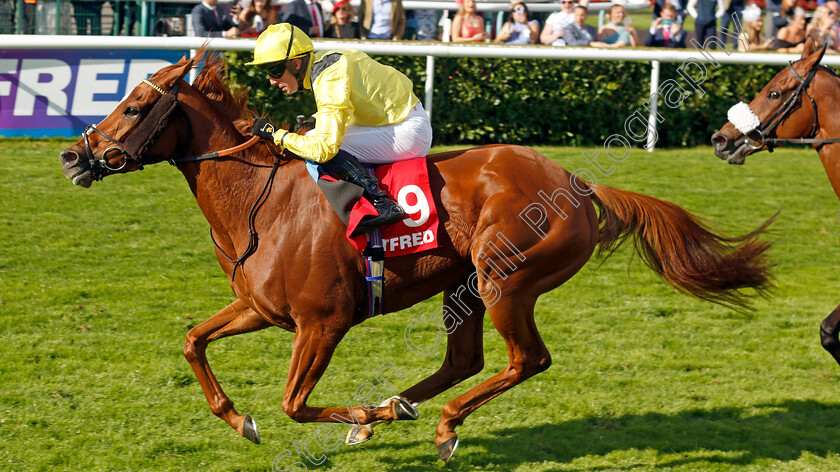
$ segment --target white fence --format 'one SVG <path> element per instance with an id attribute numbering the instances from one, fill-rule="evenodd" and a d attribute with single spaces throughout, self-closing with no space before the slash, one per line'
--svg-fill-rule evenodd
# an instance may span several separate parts
<path id="1" fill-rule="evenodd" d="M 433 108 L 434 60 L 438 57 L 530 58 L 537 59 L 576 60 L 638 61 L 651 63 L 651 96 L 658 90 L 661 63 L 684 63 L 688 61 L 727 64 L 771 64 L 784 65 L 799 58 L 798 54 L 765 52 L 731 53 L 696 49 L 598 48 L 585 48 L 483 44 L 458 44 L 434 42 L 417 42 L 326 40 L 313 40 L 315 50 L 359 49 L 369 54 L 427 56 L 424 106 L 431 117 Z M 207 42 L 204 38 L 186 37 L 112 37 L 76 36 L 0 35 L 0 50 L 15 49 L 87 49 L 164 50 L 196 50 Z M 214 39 L 209 41 L 208 48 L 214 50 L 252 51 L 257 41 L 251 39 Z M 649 124 L 648 150 L 652 152 L 655 133 L 656 104 L 652 103 Z M 828 55 L 823 59 L 822 64 L 836 66 L 840 65 L 840 55 Z"/>

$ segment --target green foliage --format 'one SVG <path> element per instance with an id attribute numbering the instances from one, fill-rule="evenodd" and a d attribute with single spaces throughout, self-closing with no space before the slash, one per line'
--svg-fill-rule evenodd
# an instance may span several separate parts
<path id="1" fill-rule="evenodd" d="M 612 134 L 626 135 L 623 124 L 636 110 L 646 119 L 649 113 L 643 105 L 650 97 L 650 64 L 642 62 L 463 58 L 439 58 L 435 60 L 433 119 L 435 145 L 506 143 L 532 145 L 600 145 Z M 750 101 L 779 70 L 780 66 L 765 66 L 721 64 L 717 69 L 704 61 L 708 76 L 702 85 L 703 93 L 694 90 L 677 72 L 678 63 L 662 63 L 660 85 L 673 78 L 690 96 L 674 108 L 669 108 L 659 99 L 659 112 L 664 121 L 658 125 L 659 139 L 656 146 L 667 147 L 707 144 L 712 133 L 726 122 L 726 110 L 739 101 Z M 294 122 L 295 114 L 313 114 L 315 107 L 310 92 L 287 97 L 268 85 L 264 74 L 244 64 L 250 53 L 231 53 L 227 55 L 231 81 L 251 89 L 250 105 L 256 110 L 267 110 L 275 122 Z M 426 57 L 378 56 L 377 60 L 394 67 L 414 80 L 416 96 L 424 99 Z M 691 75 L 699 79 L 703 74 L 696 69 L 688 69 Z M 636 123 L 639 130 L 644 123 Z"/>

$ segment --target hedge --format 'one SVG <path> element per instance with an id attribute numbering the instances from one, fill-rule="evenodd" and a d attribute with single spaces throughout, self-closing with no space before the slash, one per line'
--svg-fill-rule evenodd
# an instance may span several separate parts
<path id="1" fill-rule="evenodd" d="M 433 120 L 435 144 L 466 144 L 511 143 L 530 145 L 600 145 L 612 134 L 626 134 L 623 123 L 637 110 L 647 118 L 648 112 L 642 105 L 649 100 L 650 64 L 644 62 L 462 58 L 436 58 Z M 781 70 L 780 66 L 721 64 L 717 69 L 704 61 L 708 77 L 700 87 L 705 92 L 695 91 L 677 71 L 678 63 L 661 63 L 660 85 L 672 79 L 688 92 L 685 99 L 672 108 L 659 101 L 659 111 L 664 121 L 658 125 L 658 147 L 675 147 L 708 144 L 711 134 L 726 122 L 726 110 L 739 101 L 750 102 L 773 76 Z M 276 122 L 293 122 L 297 114 L 314 114 L 315 108 L 311 93 L 298 93 L 288 97 L 268 84 L 264 73 L 243 64 L 252 57 L 249 52 L 227 53 L 229 80 L 235 85 L 250 88 L 250 104 L 253 109 L 266 113 Z M 376 56 L 377 60 L 395 67 L 414 81 L 418 98 L 424 99 L 426 57 L 392 56 Z M 689 68 L 690 77 L 698 78 L 703 74 L 696 68 Z"/>

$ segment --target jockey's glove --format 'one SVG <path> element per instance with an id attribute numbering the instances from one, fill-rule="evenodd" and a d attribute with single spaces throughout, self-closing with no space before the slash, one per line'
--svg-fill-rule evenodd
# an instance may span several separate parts
<path id="1" fill-rule="evenodd" d="M 254 125 L 252 130 L 252 134 L 268 140 L 273 143 L 274 141 L 274 134 L 276 130 L 275 126 L 266 118 L 258 118 L 254 120 Z"/>

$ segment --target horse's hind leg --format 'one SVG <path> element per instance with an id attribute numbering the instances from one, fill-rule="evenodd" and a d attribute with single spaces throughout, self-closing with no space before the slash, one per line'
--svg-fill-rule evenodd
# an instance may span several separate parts
<path id="1" fill-rule="evenodd" d="M 233 403 L 223 391 L 211 370 L 206 357 L 206 347 L 211 342 L 229 336 L 260 330 L 270 326 L 269 323 L 240 300 L 237 300 L 218 313 L 189 331 L 185 343 L 184 354 L 194 371 L 213 413 L 224 420 L 240 434 L 255 443 L 259 444 L 260 438 L 255 422 L 247 415 L 240 415 L 234 408 Z"/>
<path id="2" fill-rule="evenodd" d="M 820 325 L 820 334 L 822 346 L 833 356 L 836 361 L 840 364 L 840 340 L 837 335 L 840 334 L 840 304 L 828 317 L 826 317 Z"/>
<path id="3" fill-rule="evenodd" d="M 509 363 L 505 369 L 467 392 L 447 403 L 443 410 L 441 419 L 437 428 L 435 441 L 441 460 L 448 461 L 454 452 L 458 442 L 455 428 L 463 423 L 466 417 L 485 403 L 534 375 L 545 370 L 550 366 L 551 358 L 540 336 L 534 321 L 534 306 L 537 298 L 508 296 L 499 300 L 487 310 L 496 328 L 505 340 L 509 354 Z"/>
<path id="4" fill-rule="evenodd" d="M 416 406 L 480 372 L 484 366 L 483 345 L 483 324 L 485 309 L 483 301 L 466 289 L 468 281 L 466 277 L 456 287 L 445 291 L 443 308 L 449 310 L 462 321 L 458 326 L 447 335 L 447 347 L 445 358 L 442 365 L 435 373 L 399 394 L 414 406 Z M 352 426 L 346 438 L 346 444 L 358 444 L 368 440 L 373 434 L 373 424 Z"/>
<path id="5" fill-rule="evenodd" d="M 451 331 L 447 336 L 447 351 L 442 366 L 432 375 L 401 393 L 400 395 L 417 405 L 431 398 L 480 372 L 484 366 L 483 343 L 483 324 L 485 309 L 483 301 L 469 292 L 466 288 L 469 281 L 465 278 L 455 291 L 447 290 L 444 297 L 444 307 L 463 321 L 457 327 L 447 326 L 446 329 Z"/>

